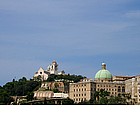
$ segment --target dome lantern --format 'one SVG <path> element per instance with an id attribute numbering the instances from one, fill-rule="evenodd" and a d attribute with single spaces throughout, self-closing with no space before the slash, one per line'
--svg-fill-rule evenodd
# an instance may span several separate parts
<path id="1" fill-rule="evenodd" d="M 107 70 L 106 69 L 106 64 L 104 63 L 102 63 L 102 69 L 97 72 L 95 76 L 95 80 L 97 81 L 97 80 L 101 81 L 99 80 L 105 80 L 106 81 L 107 80 L 111 81 L 109 80 L 112 80 L 112 74 Z"/>
<path id="2" fill-rule="evenodd" d="M 106 70 L 106 64 L 104 63 L 102 63 L 102 71 L 103 69 Z"/>

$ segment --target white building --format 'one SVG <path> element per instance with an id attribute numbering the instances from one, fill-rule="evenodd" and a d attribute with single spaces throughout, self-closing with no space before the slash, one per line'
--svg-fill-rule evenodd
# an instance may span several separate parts
<path id="1" fill-rule="evenodd" d="M 40 99 L 43 98 L 51 98 L 49 99 L 54 98 L 65 98 L 63 99 L 68 98 L 68 93 L 55 93 L 52 91 L 35 91 L 34 94 L 34 98 Z"/>
<path id="2" fill-rule="evenodd" d="M 47 68 L 47 70 L 45 70 L 41 67 L 40 66 L 39 70 L 35 73 L 33 78 L 36 79 L 38 79 L 42 81 L 47 80 L 50 74 L 61 75 L 61 74 L 65 74 L 65 72 L 63 71 L 58 71 L 58 65 L 56 61 L 53 61 L 52 64 L 50 64 Z"/>
<path id="3" fill-rule="evenodd" d="M 34 74 L 34 80 L 36 78 L 37 80 L 37 78 L 41 80 L 41 81 L 46 80 L 47 80 L 50 74 L 47 70 L 46 72 L 41 66 L 38 71 Z"/>

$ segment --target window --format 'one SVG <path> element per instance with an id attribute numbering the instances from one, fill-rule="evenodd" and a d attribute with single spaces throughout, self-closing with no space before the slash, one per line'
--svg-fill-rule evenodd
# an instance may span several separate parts
<path id="1" fill-rule="evenodd" d="M 122 90 L 122 92 L 125 92 L 125 87 L 123 85 Z"/>
<path id="2" fill-rule="evenodd" d="M 79 95 L 80 97 L 80 94 Z"/>
<path id="3" fill-rule="evenodd" d="M 75 98 L 75 93 L 74 96 Z"/>
<path id="4" fill-rule="evenodd" d="M 42 74 L 42 72 L 39 73 Z"/>
<path id="5" fill-rule="evenodd" d="M 121 88 L 122 87 L 118 86 L 118 92 L 121 92 Z"/>
<path id="6" fill-rule="evenodd" d="M 86 96 L 86 93 L 83 95 Z"/>
<path id="7" fill-rule="evenodd" d="M 138 89 L 139 95 L 140 93 L 140 89 Z"/>

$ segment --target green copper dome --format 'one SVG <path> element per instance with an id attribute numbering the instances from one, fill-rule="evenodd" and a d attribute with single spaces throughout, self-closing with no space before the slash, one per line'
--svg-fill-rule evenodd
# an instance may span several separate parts
<path id="1" fill-rule="evenodd" d="M 106 64 L 104 63 L 102 63 L 102 70 L 100 70 L 96 73 L 95 78 L 96 79 L 111 79 L 112 78 L 112 74 L 107 70 L 106 69 Z"/>

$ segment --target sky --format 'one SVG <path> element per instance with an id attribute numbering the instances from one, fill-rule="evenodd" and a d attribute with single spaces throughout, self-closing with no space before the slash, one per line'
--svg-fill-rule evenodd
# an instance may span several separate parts
<path id="1" fill-rule="evenodd" d="M 104 62 L 107 64 L 107 69 L 114 75 L 140 75 L 140 58 L 139 60 L 140 52 L 140 0 L 0 0 L 0 86 L 10 81 L 15 78 L 17 80 L 22 77 L 32 78 L 35 72 L 41 67 L 47 70 L 47 66 L 55 59 L 59 65 L 59 70 L 63 70 L 67 73 L 81 75 L 94 79 L 96 72 L 101 69 L 101 63 Z"/>

